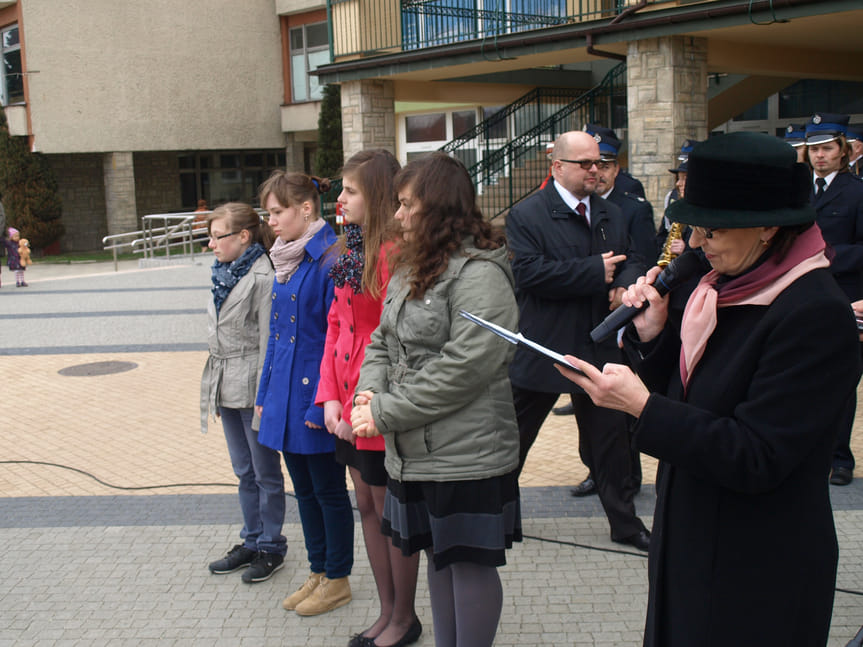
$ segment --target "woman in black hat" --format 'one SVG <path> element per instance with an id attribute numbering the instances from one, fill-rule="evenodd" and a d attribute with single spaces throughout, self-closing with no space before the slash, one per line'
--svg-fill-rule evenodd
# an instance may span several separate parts
<path id="1" fill-rule="evenodd" d="M 791 148 L 774 137 L 752 133 L 734 133 L 709 139 L 691 151 L 685 197 L 668 208 L 670 219 L 692 226 L 691 246 L 701 248 L 714 270 L 704 276 L 690 298 L 679 330 L 667 321 L 667 300 L 651 285 L 659 272 L 655 267 L 625 293 L 626 305 L 650 304 L 626 331 L 626 342 L 637 362 L 638 376 L 625 366 L 608 364 L 600 370 L 573 357 L 567 358 L 586 375 L 558 368 L 584 389 L 597 405 L 619 409 L 637 417 L 633 441 L 638 450 L 661 459 L 657 480 L 657 501 L 649 557 L 650 588 L 644 644 L 651 646 L 825 646 L 831 618 L 838 552 L 827 481 L 837 421 L 842 405 L 856 386 L 858 359 L 855 324 L 847 299 L 831 275 L 824 242 L 808 199 L 810 176 Z"/>

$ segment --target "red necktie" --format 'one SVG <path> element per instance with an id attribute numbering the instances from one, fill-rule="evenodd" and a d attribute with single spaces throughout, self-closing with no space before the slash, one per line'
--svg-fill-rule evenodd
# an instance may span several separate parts
<path id="1" fill-rule="evenodd" d="M 589 225 L 586 216 L 586 208 L 585 203 L 579 202 L 576 207 L 576 211 L 579 215 L 585 224 Z"/>

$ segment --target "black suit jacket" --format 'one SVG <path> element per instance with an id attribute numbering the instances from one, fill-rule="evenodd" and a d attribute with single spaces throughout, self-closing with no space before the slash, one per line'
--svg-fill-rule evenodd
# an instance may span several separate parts
<path id="1" fill-rule="evenodd" d="M 658 258 L 656 250 L 656 233 L 652 206 L 645 198 L 622 190 L 616 185 L 606 199 L 620 208 L 625 220 L 633 249 L 639 254 L 642 264 L 649 268 L 655 265 Z"/>
<path id="2" fill-rule="evenodd" d="M 805 274 L 780 294 L 770 306 L 745 305 L 720 308 L 717 325 L 684 393 L 678 369 L 679 333 L 669 325 L 653 346 L 630 354 L 652 394 L 634 429 L 634 446 L 661 460 L 657 478 L 657 500 L 649 556 L 649 600 L 644 642 L 646 647 L 752 647 L 766 645 L 804 647 L 825 646 L 830 622 L 837 560 L 837 545 L 827 483 L 835 437 L 846 400 L 856 388 L 858 364 L 856 327 L 845 297 L 826 268 Z"/>
<path id="3" fill-rule="evenodd" d="M 851 302 L 863 298 L 863 181 L 848 173 L 839 173 L 821 197 L 816 200 L 814 190 L 811 195 L 811 201 L 817 212 L 816 221 L 822 231 L 824 239 L 834 250 L 836 256 L 832 259 L 831 271 Z"/>
<path id="4" fill-rule="evenodd" d="M 590 340 L 589 333 L 609 312 L 608 292 L 613 287 L 626 287 L 645 271 L 642 263 L 628 258 L 633 255 L 623 217 L 618 207 L 595 195 L 590 197 L 591 227 L 563 201 L 552 181 L 545 188 L 515 205 L 507 216 L 506 229 L 516 284 L 516 297 L 520 312 L 520 331 L 530 338 L 559 352 L 573 354 L 599 366 L 608 361 L 618 362 L 623 359 L 614 337 L 598 345 Z M 560 375 L 551 361 L 519 347 L 510 368 L 510 379 L 515 386 L 537 391 L 557 393 L 570 392 L 576 387 Z M 627 254 L 628 260 L 618 265 L 613 284 L 606 284 L 603 261 L 600 254 L 608 251 Z"/>

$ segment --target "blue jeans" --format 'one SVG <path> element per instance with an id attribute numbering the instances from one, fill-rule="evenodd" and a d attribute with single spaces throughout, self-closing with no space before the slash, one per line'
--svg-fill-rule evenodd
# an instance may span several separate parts
<path id="1" fill-rule="evenodd" d="M 257 434 L 251 427 L 253 408 L 235 409 L 219 407 L 223 428 L 234 473 L 239 479 L 238 494 L 244 522 L 244 526 L 240 534 L 245 546 L 252 550 L 285 555 L 287 548 L 286 539 L 282 532 L 286 506 L 283 477 L 279 453 L 258 443 Z"/>
<path id="2" fill-rule="evenodd" d="M 344 466 L 336 462 L 334 452 L 307 455 L 284 452 L 285 460 L 295 490 L 311 572 L 324 573 L 330 580 L 350 575 L 353 562 L 354 524 L 353 512 L 347 492 Z"/>

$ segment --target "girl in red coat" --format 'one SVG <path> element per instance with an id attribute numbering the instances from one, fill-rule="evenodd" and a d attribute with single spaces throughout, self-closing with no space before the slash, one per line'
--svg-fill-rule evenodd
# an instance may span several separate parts
<path id="1" fill-rule="evenodd" d="M 335 296 L 329 313 L 327 335 L 316 402 L 324 407 L 324 418 L 327 429 L 336 436 L 336 459 L 348 466 L 354 485 L 368 555 L 381 603 L 380 617 L 370 627 L 350 639 L 349 647 L 407 645 L 419 639 L 421 626 L 414 607 L 419 553 L 405 558 L 380 531 L 386 487 L 383 437 L 359 438 L 353 435 L 350 420 L 352 402 L 366 346 L 379 322 L 389 277 L 387 254 L 391 249 L 394 237 L 393 216 L 397 207 L 392 181 L 400 167 L 396 159 L 386 150 L 368 150 L 356 154 L 348 160 L 342 171 L 343 189 L 338 198 L 345 217 L 345 238 L 343 252 L 331 270 L 335 286 Z"/>

